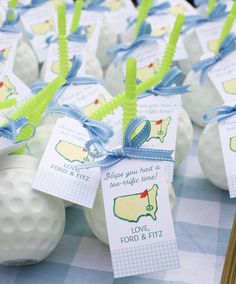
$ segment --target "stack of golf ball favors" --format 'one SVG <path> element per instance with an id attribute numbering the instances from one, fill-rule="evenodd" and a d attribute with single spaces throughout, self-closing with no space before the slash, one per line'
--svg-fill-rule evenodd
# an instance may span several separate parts
<path id="1" fill-rule="evenodd" d="M 0 10 L 1 40 L 0 101 L 1 116 L 0 139 L 0 217 L 0 263 L 6 265 L 22 265 L 36 263 L 44 259 L 55 249 L 63 234 L 65 222 L 65 207 L 64 200 L 84 206 L 85 217 L 93 233 L 103 242 L 110 245 L 111 253 L 115 258 L 114 238 L 120 237 L 121 243 L 116 245 L 124 254 L 128 253 L 126 246 L 128 241 L 139 237 L 124 238 L 135 224 L 144 230 L 147 226 L 156 231 L 162 225 L 171 228 L 171 239 L 175 239 L 169 206 L 174 209 L 175 196 L 172 184 L 174 155 L 176 167 L 186 157 L 192 143 L 193 128 L 188 115 L 181 105 L 181 97 L 183 102 L 192 96 L 188 91 L 187 84 L 181 85 L 181 72 L 176 66 L 165 71 L 160 82 L 150 85 L 150 89 L 138 95 L 138 102 L 132 94 L 134 82 L 143 85 L 162 68 L 162 58 L 178 13 L 193 14 L 196 10 L 190 9 L 186 1 L 172 1 L 161 16 L 155 16 L 158 4 L 154 4 L 154 12 L 147 14 L 153 1 L 142 1 L 137 12 L 130 0 L 76 1 L 75 5 L 70 1 L 18 1 L 11 0 L 9 6 L 3 5 Z M 201 137 L 199 152 L 199 158 L 206 175 L 212 169 L 203 161 L 209 152 L 205 148 L 205 143 L 212 142 L 219 155 L 213 157 L 223 172 L 212 180 L 218 187 L 227 188 L 227 181 L 216 123 L 207 126 Z M 139 135 L 146 135 L 144 146 L 135 150 L 141 159 L 139 163 L 132 159 L 120 159 L 119 163 L 102 168 L 102 176 L 98 166 L 106 164 L 106 148 L 113 154 L 112 159 L 117 160 L 121 152 L 122 138 L 137 135 L 131 142 L 139 141 Z M 232 114 L 230 118 L 224 117 L 221 128 L 229 135 L 230 153 L 236 153 L 235 136 L 227 125 L 235 123 L 233 114 L 234 108 L 220 110 Z M 112 174 L 112 171 L 130 176 L 125 185 L 113 189 L 120 194 L 112 199 L 108 194 L 106 176 L 125 184 L 125 180 L 122 174 Z M 180 38 L 174 65 L 180 64 L 187 56 Z M 120 271 L 113 262 L 115 278 L 137 274 L 132 268 L 135 264 L 131 262 L 129 266 L 129 272 Z M 174 248 L 168 255 L 173 255 L 171 263 L 166 263 L 165 270 L 178 267 L 177 253 Z M 233 96 L 235 79 L 228 77 L 222 86 Z M 121 99 L 119 106 L 124 105 L 124 110 L 112 108 L 117 104 L 116 95 L 126 88 L 127 97 Z M 66 9 L 67 26 L 63 22 L 57 29 L 57 4 L 66 3 L 58 9 L 64 22 Z M 121 224 L 121 232 L 119 236 L 112 235 L 112 223 Z M 142 152 L 142 148 L 152 151 L 156 161 L 150 161 Z M 31 90 L 27 86 L 38 78 L 39 68 L 41 68 L 40 78 L 45 82 L 33 84 Z M 137 104 L 137 114 L 146 117 L 147 121 L 135 120 L 135 104 Z M 125 31 L 129 17 L 137 19 L 134 25 Z M 102 84 L 103 71 L 108 66 L 105 83 L 108 92 Z M 158 255 L 159 249 L 151 247 L 147 241 L 147 254 L 150 249 Z M 154 271 L 162 269 L 152 262 L 150 270 Z M 110 214 L 109 209 L 114 204 L 117 210 L 115 214 Z M 121 41 L 129 42 L 133 42 L 120 46 L 114 45 Z M 108 54 L 116 55 L 113 63 Z M 135 58 L 137 62 L 136 72 L 134 61 L 130 58 Z M 230 177 L 231 185 L 235 182 L 234 177 Z M 233 53 L 223 59 L 220 63 L 231 57 Z M 121 128 L 123 114 L 123 135 Z M 140 248 L 131 245 L 132 250 Z M 135 172 L 145 172 L 144 176 Z M 175 240 L 171 245 L 176 248 Z M 47 108 L 47 115 L 42 117 Z M 17 6 L 16 10 L 8 10 Z M 156 219 L 164 221 L 156 223 Z M 146 182 L 136 182 L 142 179 Z M 219 98 L 219 94 L 212 96 Z M 219 104 L 226 100 L 219 100 Z M 205 83 L 211 80 L 206 78 Z M 136 132 L 132 132 L 134 126 Z"/>

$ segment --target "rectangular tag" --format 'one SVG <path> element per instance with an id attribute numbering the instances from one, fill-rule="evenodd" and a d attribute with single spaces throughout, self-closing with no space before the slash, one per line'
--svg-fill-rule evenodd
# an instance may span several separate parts
<path id="1" fill-rule="evenodd" d="M 162 150 L 173 150 L 174 152 L 172 156 L 174 160 L 175 155 L 175 151 L 177 134 L 177 130 L 179 114 L 179 110 L 181 103 L 181 98 L 178 94 L 174 96 L 164 97 L 158 96 L 158 98 L 151 96 L 146 97 L 138 99 L 138 112 L 140 116 L 143 116 L 149 120 L 151 124 L 151 132 L 149 138 L 145 144 L 147 148 Z M 166 165 L 166 173 L 169 181 L 172 182 L 173 180 L 174 164 L 173 162 L 161 162 Z"/>
<path id="2" fill-rule="evenodd" d="M 222 100 L 226 102 L 235 101 L 236 91 L 236 59 L 235 61 L 236 56 L 236 52 L 233 52 L 222 60 L 217 63 L 213 68 L 213 69 L 208 72 L 208 75 L 211 80 L 222 98 Z"/>
<path id="3" fill-rule="evenodd" d="M 215 50 L 216 51 L 218 40 L 220 36 L 223 26 L 225 22 L 225 19 L 224 19 L 214 22 L 210 22 L 205 24 L 198 27 L 196 27 L 195 31 L 202 49 L 203 53 L 207 53 L 211 52 L 213 57 L 214 55 Z M 232 28 L 232 32 L 234 31 L 235 33 L 236 29 L 236 24 L 235 22 Z"/>
<path id="4" fill-rule="evenodd" d="M 158 162 L 145 160 L 129 160 L 125 159 L 111 167 L 102 169 L 102 187 L 107 226 L 114 276 L 116 278 L 123 277 L 164 270 L 174 269 L 179 267 L 179 261 L 176 241 L 171 212 L 168 196 L 168 188 L 170 184 L 166 182 L 165 170 L 162 164 Z"/>
<path id="5" fill-rule="evenodd" d="M 1 70 L 3 66 L 5 68 L 6 68 L 10 70 L 13 70 L 14 63 L 16 55 L 16 50 L 20 40 L 22 39 L 22 35 L 20 34 L 14 33 L 0 32 L 0 58 L 1 56 L 0 65 Z"/>
<path id="6" fill-rule="evenodd" d="M 85 144 L 90 138 L 87 130 L 82 127 L 81 123 L 73 119 L 65 117 L 58 120 L 49 140 L 47 147 L 42 158 L 32 186 L 35 189 L 66 200 L 92 209 L 100 180 L 100 168 L 86 169 L 78 169 L 79 164 L 87 162 L 92 162 L 93 158 L 88 153 L 85 148 Z"/>
<path id="7" fill-rule="evenodd" d="M 235 172 L 236 166 L 236 117 L 232 116 L 220 122 L 219 123 L 219 134 L 220 134 L 222 150 L 224 158 L 225 168 L 227 177 L 230 196 L 232 198 L 236 198 L 236 170 Z"/>
<path id="8" fill-rule="evenodd" d="M 24 29 L 29 32 L 33 34 L 33 38 L 30 41 L 33 46 L 39 61 L 41 64 L 46 58 L 48 50 L 47 45 L 45 41 L 47 37 L 52 35 L 55 33 L 55 29 L 56 23 L 54 19 L 52 7 L 50 2 L 46 3 L 38 6 L 39 7 L 29 9 L 28 11 L 22 14 L 21 19 Z"/>
<path id="9" fill-rule="evenodd" d="M 181 13 L 181 14 L 188 15 L 196 15 L 197 13 L 196 9 L 189 3 L 185 0 L 172 0 L 168 2 L 170 2 L 171 6 L 168 10 L 168 12 L 172 15 L 176 16 Z M 156 3 L 159 4 L 160 4 L 160 2 L 159 0 L 155 0 Z M 160 1 L 163 2 L 167 2 L 164 0 Z"/>
<path id="10" fill-rule="evenodd" d="M 131 57 L 136 58 L 137 62 L 137 79 L 141 80 L 142 81 L 147 79 L 151 76 L 157 74 L 160 66 L 162 56 L 164 52 L 165 47 L 164 44 L 159 45 L 159 43 L 154 42 L 152 43 L 144 44 L 140 47 L 136 48 L 133 52 L 130 53 L 129 57 Z M 123 66 L 123 70 L 124 76 L 126 73 L 126 65 L 124 61 L 122 68 Z"/>
<path id="11" fill-rule="evenodd" d="M 158 14 L 160 15 L 156 15 L 148 17 L 147 20 L 151 25 L 152 27 L 152 31 L 151 35 L 154 36 L 163 36 L 164 41 L 165 45 L 165 47 L 167 43 L 172 30 L 175 22 L 175 18 L 173 15 L 169 14 L 170 15 L 162 14 Z M 188 57 L 185 47 L 181 38 L 181 36 L 178 41 L 177 48 L 175 54 L 174 60 L 180 60 L 187 59 Z M 158 40 L 158 48 L 161 43 L 162 39 Z"/>
<path id="12" fill-rule="evenodd" d="M 43 75 L 45 81 L 47 82 L 51 81 L 57 77 L 60 72 L 59 54 L 58 43 L 52 43 L 48 49 L 48 53 L 47 58 L 45 65 L 45 71 Z M 69 67 L 71 67 L 72 63 L 72 59 L 74 55 L 79 55 L 82 61 L 82 64 L 78 72 L 78 76 L 83 74 L 84 76 L 85 72 L 87 53 L 86 49 L 87 45 L 86 43 L 82 43 L 68 42 L 69 63 Z"/>
<path id="13" fill-rule="evenodd" d="M 30 90 L 19 78 L 15 76 L 12 72 L 0 69 L 0 102 L 6 101 L 6 100 L 14 98 L 17 100 L 17 106 L 2 110 L 1 112 L 7 115 L 9 115 L 14 111 L 25 103 L 32 95 Z M 5 116 L 0 116 L 0 123 L 5 120 Z"/>

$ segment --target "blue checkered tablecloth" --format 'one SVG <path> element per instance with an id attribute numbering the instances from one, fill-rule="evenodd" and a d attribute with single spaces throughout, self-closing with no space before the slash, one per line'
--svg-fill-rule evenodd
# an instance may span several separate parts
<path id="1" fill-rule="evenodd" d="M 161 272 L 114 280 L 112 272 L 112 266 L 108 247 L 95 238 L 91 231 L 86 223 L 82 209 L 79 207 L 72 207 L 67 209 L 67 220 L 64 235 L 56 250 L 44 261 L 39 264 L 33 266 L 12 268 L 0 266 L 0 284 L 58 284 L 62 283 L 71 284 L 109 284 L 113 283 L 132 284 L 156 284 L 161 283 L 168 284 L 172 283 L 211 284 L 219 284 L 224 262 L 224 258 L 226 251 L 234 216 L 236 205 L 235 200 L 230 199 L 228 192 L 218 189 L 206 180 L 200 168 L 197 158 L 198 137 L 201 129 L 195 128 L 194 140 L 192 149 L 188 157 L 178 168 L 175 173 L 174 184 L 176 195 L 176 205 L 173 214 L 175 222 L 175 227 L 180 257 L 181 269 L 167 272 Z"/>

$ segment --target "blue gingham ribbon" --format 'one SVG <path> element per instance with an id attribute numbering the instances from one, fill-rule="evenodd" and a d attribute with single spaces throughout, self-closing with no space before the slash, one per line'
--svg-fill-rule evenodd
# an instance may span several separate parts
<path id="1" fill-rule="evenodd" d="M 48 110 L 49 113 L 54 113 L 63 114 L 74 119 L 78 121 L 82 124 L 83 127 L 87 129 L 92 140 L 93 139 L 97 139 L 102 142 L 106 142 L 110 139 L 109 138 L 113 136 L 113 131 L 111 127 L 106 123 L 101 121 L 92 120 L 85 116 L 81 109 L 74 105 L 66 105 L 51 107 Z"/>
<path id="2" fill-rule="evenodd" d="M 175 162 L 172 158 L 173 151 L 162 150 L 142 148 L 141 147 L 146 141 L 150 135 L 151 127 L 150 121 L 149 121 L 142 117 L 138 117 L 131 121 L 126 130 L 124 136 L 123 144 L 121 147 L 112 149 L 111 151 L 105 150 L 99 141 L 93 140 L 88 141 L 85 145 L 86 149 L 91 157 L 96 158 L 100 158 L 104 157 L 103 159 L 90 163 L 86 163 L 82 165 L 78 166 L 82 168 L 105 167 L 109 167 L 119 162 L 125 158 L 132 159 L 139 159 Z M 144 123 L 143 129 L 132 139 L 131 138 L 138 126 Z M 96 151 L 91 151 L 91 147 L 95 147 Z"/>
<path id="3" fill-rule="evenodd" d="M 149 8 L 148 15 L 149 16 L 151 16 L 156 15 L 161 13 L 172 6 L 170 4 L 167 0 L 166 2 L 164 2 L 160 4 L 153 6 L 150 10 Z M 132 26 L 134 25 L 137 20 L 137 17 L 135 16 L 133 17 L 129 17 L 127 20 L 128 24 L 127 29 L 128 29 Z"/>
<path id="4" fill-rule="evenodd" d="M 66 83 L 61 87 L 58 90 L 54 96 L 52 103 L 49 105 L 55 105 L 58 100 L 65 91 L 66 90 L 68 86 L 73 85 L 78 85 L 76 86 L 82 85 L 97 84 L 101 84 L 105 83 L 101 80 L 92 77 L 86 76 L 76 77 L 79 70 L 82 64 L 81 58 L 78 56 L 73 56 L 71 69 L 69 71 L 66 78 Z M 34 82 L 36 83 L 32 83 L 30 87 L 33 94 L 36 94 L 42 90 L 48 83 L 42 82 Z"/>
<path id="5" fill-rule="evenodd" d="M 194 0 L 193 3 L 194 1 L 194 5 L 198 7 L 199 6 L 204 5 L 208 3 L 208 0 Z"/>
<path id="6" fill-rule="evenodd" d="M 33 37 L 32 33 L 29 32 L 16 25 L 17 24 L 19 23 L 19 19 L 20 19 L 19 15 L 16 11 L 12 9 L 8 9 L 5 20 L 0 27 L 0 32 L 17 33 L 22 33 L 29 38 L 31 38 Z M 12 20 L 10 22 L 9 17 L 12 12 L 14 12 L 14 16 Z"/>
<path id="7" fill-rule="evenodd" d="M 27 118 L 23 116 L 15 120 L 13 120 L 5 115 L 4 116 L 8 121 L 8 123 L 3 126 L 0 127 L 0 136 L 12 141 L 14 144 L 19 143 L 21 143 L 29 140 L 34 136 L 35 132 L 35 128 L 32 124 L 28 122 Z M 15 141 L 17 140 L 18 132 L 25 127 L 30 125 L 32 126 L 34 130 L 32 135 L 29 139 L 21 141 Z"/>
<path id="8" fill-rule="evenodd" d="M 205 114 L 204 114 L 203 118 L 206 123 L 216 122 L 217 121 L 221 121 L 225 119 L 234 115 L 236 115 L 236 105 L 232 106 L 224 105 L 222 106 L 220 106 L 212 108 Z"/>
<path id="9" fill-rule="evenodd" d="M 221 45 L 218 53 L 212 57 L 204 60 L 202 60 L 194 64 L 192 69 L 193 69 L 194 72 L 201 72 L 200 78 L 200 82 L 203 83 L 207 74 L 218 62 L 222 60 L 230 54 L 236 50 L 236 35 L 231 33 L 224 39 L 224 40 Z"/>
<path id="10" fill-rule="evenodd" d="M 210 22 L 216 21 L 227 16 L 228 13 L 226 9 L 227 7 L 227 5 L 226 4 L 222 4 L 220 3 L 219 5 L 218 3 L 208 17 L 201 16 L 195 15 L 187 16 L 185 21 L 185 25 L 183 30 L 183 34 L 184 33 L 190 29 L 194 28 L 200 25 Z"/>
<path id="11" fill-rule="evenodd" d="M 188 90 L 189 86 L 187 85 L 178 85 L 183 75 L 181 71 L 178 67 L 173 67 L 164 77 L 161 83 L 148 90 L 142 94 L 138 96 L 139 100 L 141 98 L 147 97 L 151 95 L 158 96 L 164 96 L 181 95 L 186 93 L 190 91 Z"/>
<path id="12" fill-rule="evenodd" d="M 110 11 L 110 8 L 108 7 L 103 6 L 102 4 L 104 4 L 105 0 L 94 0 L 90 1 L 85 1 L 83 9 L 90 11 L 103 12 Z"/>
<path id="13" fill-rule="evenodd" d="M 4 62 L 6 59 L 0 52 L 0 62 Z"/>
<path id="14" fill-rule="evenodd" d="M 141 27 L 138 35 L 134 42 L 130 44 L 120 44 L 116 45 L 110 49 L 109 49 L 107 53 L 111 56 L 115 58 L 113 62 L 116 65 L 120 63 L 125 62 L 130 53 L 131 53 L 140 46 L 146 43 L 156 42 L 158 38 L 159 39 L 164 37 L 162 36 L 152 36 L 150 35 L 152 30 L 150 23 L 144 22 Z M 121 56 L 117 55 L 121 54 Z"/>

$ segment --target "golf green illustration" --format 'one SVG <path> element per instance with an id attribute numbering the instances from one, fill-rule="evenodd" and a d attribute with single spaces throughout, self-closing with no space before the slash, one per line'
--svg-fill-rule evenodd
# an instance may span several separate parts
<path id="1" fill-rule="evenodd" d="M 106 101 L 104 95 L 100 94 L 102 95 L 97 96 L 99 97 L 97 98 L 92 102 L 82 108 L 84 113 L 87 115 L 89 115 L 96 111 L 100 106 L 106 103 Z"/>
<path id="2" fill-rule="evenodd" d="M 124 221 L 132 222 L 136 222 L 137 223 L 141 217 L 150 217 L 154 220 L 158 219 L 157 218 L 156 215 L 158 208 L 157 200 L 158 190 L 158 186 L 159 185 L 155 184 L 149 190 L 147 189 L 144 191 L 140 193 L 118 197 L 114 199 L 113 210 L 116 217 Z"/>
<path id="3" fill-rule="evenodd" d="M 9 76 L 3 76 L 2 82 L 1 80 L 0 83 L 0 102 L 3 101 L 7 100 L 10 97 L 17 94 L 17 92 L 15 86 L 13 85 L 8 77 Z"/>
<path id="4" fill-rule="evenodd" d="M 57 144 L 55 148 L 56 152 L 66 160 L 70 162 L 78 162 L 83 163 L 88 162 L 92 162 L 94 159 L 90 156 L 85 148 L 71 143 L 63 140 L 60 140 Z"/>
<path id="5" fill-rule="evenodd" d="M 151 129 L 150 134 L 147 140 L 148 143 L 151 139 L 156 139 L 160 141 L 162 143 L 164 143 L 165 138 L 168 132 L 168 128 L 171 121 L 171 117 L 167 117 L 166 119 L 154 120 L 150 120 L 151 125 Z M 137 129 L 135 132 L 135 133 L 139 133 L 143 128 L 144 124 L 141 124 Z M 133 136 L 132 139 L 134 138 Z"/>
<path id="6" fill-rule="evenodd" d="M 31 30 L 34 34 L 39 35 L 45 35 L 50 32 L 54 31 L 55 26 L 53 17 L 52 17 L 48 19 L 43 21 L 44 22 L 41 22 L 34 24 L 31 26 Z"/>
<path id="7" fill-rule="evenodd" d="M 230 147 L 231 151 L 236 152 L 236 135 L 234 138 L 233 136 L 230 140 Z"/>
<path id="8" fill-rule="evenodd" d="M 229 94 L 232 95 L 236 95 L 236 78 L 229 80 L 224 82 L 223 85 L 224 91 Z"/>
<path id="9" fill-rule="evenodd" d="M 156 60 L 153 62 L 148 64 L 148 65 L 141 68 L 138 68 L 137 73 L 137 78 L 141 80 L 142 81 L 147 79 L 151 76 L 157 74 L 159 69 L 159 62 L 160 61 Z"/>

